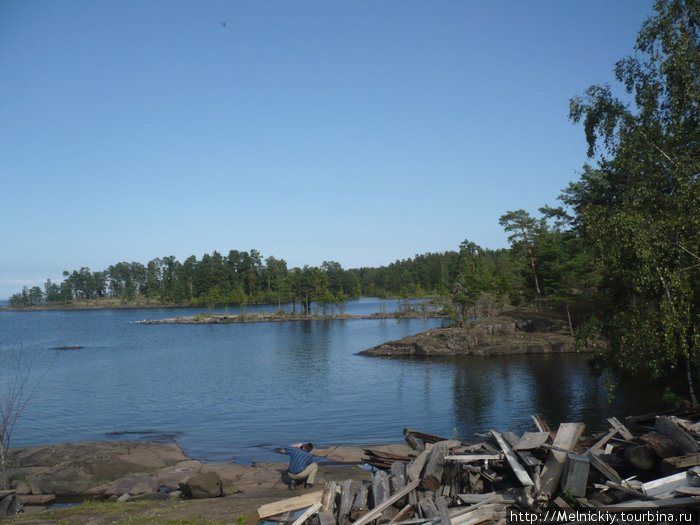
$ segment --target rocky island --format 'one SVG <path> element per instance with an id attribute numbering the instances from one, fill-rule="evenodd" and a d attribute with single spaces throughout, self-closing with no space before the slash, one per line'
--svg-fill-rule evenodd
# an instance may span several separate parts
<path id="1" fill-rule="evenodd" d="M 566 317 L 551 311 L 539 312 L 529 308 L 516 308 L 500 312 L 496 315 L 473 321 L 463 328 L 450 327 L 433 329 L 394 341 L 390 341 L 360 352 L 359 355 L 378 356 L 434 356 L 473 355 L 480 356 L 514 354 L 535 354 L 573 352 L 577 351 Z"/>

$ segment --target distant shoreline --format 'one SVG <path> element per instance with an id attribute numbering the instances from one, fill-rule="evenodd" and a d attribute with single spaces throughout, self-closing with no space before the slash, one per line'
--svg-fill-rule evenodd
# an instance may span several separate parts
<path id="1" fill-rule="evenodd" d="M 153 308 L 182 309 L 205 309 L 210 308 L 207 305 L 163 303 L 145 299 L 143 297 L 125 302 L 116 298 L 83 300 L 70 303 L 60 303 L 44 304 L 22 307 L 0 306 L 0 312 L 7 311 L 19 312 L 44 311 L 96 310 L 123 309 L 146 309 Z M 385 301 L 408 300 L 416 300 L 423 299 L 429 301 L 436 296 L 426 296 L 422 297 L 410 297 L 406 298 L 396 297 L 388 297 L 381 299 Z M 217 305 L 213 308 L 242 308 L 240 304 Z M 277 306 L 277 303 L 257 303 L 253 302 L 246 305 L 249 306 Z M 352 300 L 367 298 L 370 296 L 363 296 Z M 291 303 L 282 303 L 286 305 Z"/>
<path id="2" fill-rule="evenodd" d="M 273 313 L 219 314 L 203 314 L 195 316 L 186 316 L 153 320 L 139 321 L 135 324 L 219 324 L 242 323 L 277 322 L 310 321 L 323 321 L 365 319 L 409 319 L 448 318 L 447 314 L 441 311 L 428 311 L 424 312 L 408 311 L 410 312 L 376 313 L 365 315 L 350 315 L 346 314 L 328 315 Z"/>

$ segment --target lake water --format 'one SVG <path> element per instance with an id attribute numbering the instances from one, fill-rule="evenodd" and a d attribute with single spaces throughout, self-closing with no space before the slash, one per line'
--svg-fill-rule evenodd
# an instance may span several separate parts
<path id="1" fill-rule="evenodd" d="M 140 325 L 135 321 L 201 313 L 198 309 L 128 309 L 123 310 L 0 312 L 0 357 L 4 360 L 21 349 L 24 362 L 31 367 L 30 382 L 39 386 L 14 430 L 12 446 L 83 441 L 126 440 L 175 440 L 192 457 L 206 461 L 260 461 L 279 460 L 272 448 L 297 441 L 312 441 L 318 445 L 384 443 L 402 441 L 402 427 L 469 439 L 477 432 L 531 429 L 530 414 L 538 414 L 553 424 L 565 421 L 584 421 L 591 430 L 605 427 L 605 417 L 647 412 L 659 408 L 659 393 L 650 389 L 620 388 L 612 403 L 608 403 L 603 380 L 592 376 L 582 355 L 541 355 L 482 358 L 398 359 L 363 357 L 355 353 L 381 343 L 425 330 L 425 320 L 361 320 L 205 325 Z M 346 313 L 359 314 L 394 310 L 397 302 L 362 299 L 348 302 Z M 277 306 L 251 307 L 248 311 L 275 311 Z M 80 345 L 83 349 L 55 351 L 52 347 Z M 13 368 L 2 363 L 4 381 Z M 443 320 L 428 320 L 427 327 L 439 326 Z"/>

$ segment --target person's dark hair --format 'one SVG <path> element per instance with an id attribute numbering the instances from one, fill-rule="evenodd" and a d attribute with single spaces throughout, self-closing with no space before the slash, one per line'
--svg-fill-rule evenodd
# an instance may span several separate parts
<path id="1" fill-rule="evenodd" d="M 313 444 L 309 442 L 309 443 L 304 444 L 301 448 L 307 452 L 310 452 L 313 448 Z"/>

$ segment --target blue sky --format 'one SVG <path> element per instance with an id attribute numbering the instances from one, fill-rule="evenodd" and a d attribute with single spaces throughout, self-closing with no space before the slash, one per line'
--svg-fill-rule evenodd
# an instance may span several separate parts
<path id="1" fill-rule="evenodd" d="M 651 0 L 523 1 L 156 1 L 67 1 L 0 0 L 0 221 L 0 298 L 85 265 L 96 271 L 120 261 L 140 261 L 174 254 L 181 261 L 190 255 L 252 249 L 287 260 L 290 267 L 336 260 L 346 268 L 383 265 L 421 253 L 454 250 L 464 238 L 490 249 L 508 244 L 497 218 L 508 210 L 523 208 L 533 213 L 545 203 L 552 204 L 587 159 L 583 129 L 568 121 L 568 101 L 594 83 L 614 83 L 612 68 L 616 60 L 632 53 L 637 31 L 652 11 Z"/>

